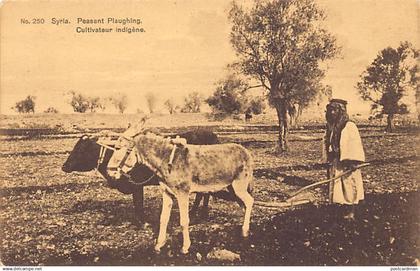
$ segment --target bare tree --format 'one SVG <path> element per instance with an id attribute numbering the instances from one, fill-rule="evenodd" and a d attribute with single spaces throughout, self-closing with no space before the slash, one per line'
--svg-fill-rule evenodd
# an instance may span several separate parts
<path id="1" fill-rule="evenodd" d="M 170 114 L 176 113 L 175 112 L 176 105 L 174 99 L 172 97 L 168 99 L 164 102 L 164 104 L 168 110 Z"/>
<path id="2" fill-rule="evenodd" d="M 120 93 L 118 93 L 111 97 L 110 96 L 110 100 L 113 105 L 118 111 L 119 113 L 123 114 L 127 108 L 128 106 L 128 98 L 126 94 Z"/>
<path id="3" fill-rule="evenodd" d="M 156 95 L 152 92 L 147 92 L 145 95 L 146 102 L 150 113 L 153 113 L 155 109 L 157 103 L 157 99 Z"/>

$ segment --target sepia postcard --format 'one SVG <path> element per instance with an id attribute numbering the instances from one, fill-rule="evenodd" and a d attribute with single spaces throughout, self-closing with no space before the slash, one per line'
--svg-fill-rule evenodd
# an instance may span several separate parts
<path id="1" fill-rule="evenodd" d="M 63 267 L 198 266 L 326 267 L 382 267 L 386 270 L 417 270 L 420 263 L 419 212 L 420 208 L 418 138 L 420 114 L 419 71 L 419 22 L 420 2 L 415 0 L 112 0 L 7 0 L 0 2 L 0 258 L 3 270 L 38 270 Z"/>

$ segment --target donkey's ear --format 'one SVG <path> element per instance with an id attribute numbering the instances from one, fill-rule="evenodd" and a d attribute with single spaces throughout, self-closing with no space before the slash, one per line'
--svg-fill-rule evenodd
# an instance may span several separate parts
<path id="1" fill-rule="evenodd" d="M 126 138 L 130 138 L 134 137 L 138 130 L 137 127 L 131 126 L 127 129 L 127 130 L 122 133 L 121 136 Z"/>

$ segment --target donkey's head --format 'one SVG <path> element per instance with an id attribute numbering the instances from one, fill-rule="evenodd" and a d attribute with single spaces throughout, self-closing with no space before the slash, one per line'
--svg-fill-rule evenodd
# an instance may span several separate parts
<path id="1" fill-rule="evenodd" d="M 109 161 L 107 168 L 107 172 L 109 176 L 115 179 L 121 179 L 124 174 L 127 178 L 132 169 L 136 166 L 137 162 L 137 152 L 135 146 L 135 141 L 134 137 L 138 136 L 140 134 L 144 131 L 144 125 L 148 117 L 143 117 L 139 124 L 135 125 L 131 125 L 125 132 L 121 134 L 115 146 L 116 150 Z"/>
<path id="2" fill-rule="evenodd" d="M 115 179 L 121 179 L 124 174 L 127 178 L 132 169 L 136 166 L 137 162 L 137 158 L 134 141 L 129 139 L 124 138 L 120 138 L 116 146 L 117 150 L 113 154 L 108 164 L 107 168 L 107 172 L 109 176 Z"/>
<path id="3" fill-rule="evenodd" d="M 114 154 L 109 162 L 107 171 L 110 176 L 116 179 L 120 179 L 124 175 L 128 175 L 137 163 L 143 164 L 152 169 L 158 171 L 171 171 L 173 161 L 176 149 L 185 147 L 187 143 L 186 139 L 178 137 L 176 138 L 165 138 L 150 132 L 137 132 L 134 139 L 129 139 L 121 138 L 120 142 L 119 149 Z"/>

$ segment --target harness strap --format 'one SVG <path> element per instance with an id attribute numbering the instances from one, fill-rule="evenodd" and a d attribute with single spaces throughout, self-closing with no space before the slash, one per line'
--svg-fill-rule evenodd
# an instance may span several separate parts
<path id="1" fill-rule="evenodd" d="M 118 166 L 118 168 L 122 168 L 122 165 L 123 167 L 125 163 L 131 153 L 132 149 L 131 148 L 127 148 L 126 152 L 124 156 L 120 162 Z"/>
<path id="2" fill-rule="evenodd" d="M 97 144 L 104 148 L 111 150 L 116 151 L 117 149 L 110 146 L 102 143 L 96 142 Z"/>
<path id="3" fill-rule="evenodd" d="M 101 145 L 99 157 L 97 163 L 97 167 L 98 169 L 100 165 L 103 161 L 105 156 L 106 150 L 106 148 L 102 146 Z"/>
<path id="4" fill-rule="evenodd" d="M 122 172 L 122 167 L 123 167 L 126 161 L 133 150 L 133 146 L 132 146 L 126 150 L 124 157 L 123 157 L 118 165 L 119 166 L 112 167 L 108 167 L 108 170 L 116 170 L 119 174 L 123 175 L 131 180 L 131 176 L 123 171 Z M 170 155 L 168 165 L 168 170 L 170 174 L 172 169 L 172 168 L 176 150 L 177 146 L 174 144 Z M 143 185 L 149 182 L 149 181 L 153 179 L 153 177 L 158 176 L 158 170 L 155 171 L 149 178 L 144 181 L 140 183 L 134 183 L 138 185 Z M 115 151 L 118 150 L 107 145 L 99 143 L 96 143 L 107 149 L 108 149 Z M 136 151 L 136 155 L 138 162 L 139 160 L 142 165 L 144 163 L 142 158 L 140 154 Z M 179 137 L 178 136 L 175 140 L 181 141 L 179 142 L 172 142 L 174 143 L 178 143 L 184 145 L 186 144 L 185 139 L 179 139 Z M 133 138 L 122 135 L 121 137 L 130 142 L 130 143 L 134 143 Z M 138 134 L 134 135 L 135 136 Z M 106 179 L 104 176 L 103 177 Z"/>
<path id="5" fill-rule="evenodd" d="M 127 150 L 123 158 L 118 165 L 119 166 L 113 167 L 108 167 L 109 170 L 116 170 L 118 173 L 123 175 L 128 178 L 131 178 L 131 176 L 123 171 L 122 168 L 124 165 L 130 154 L 132 150 L 133 149 L 127 149 Z"/>
<path id="6" fill-rule="evenodd" d="M 109 181 L 107 178 L 99 169 L 100 164 L 102 164 L 105 158 L 106 151 L 109 150 L 116 151 L 117 149 L 103 143 L 96 142 L 97 144 L 101 146 L 96 168 L 95 171 L 100 175 L 102 179 L 108 182 Z M 120 174 L 124 175 L 126 177 L 131 180 L 131 176 L 128 174 L 122 171 L 120 167 L 121 167 L 123 163 L 127 160 L 129 155 L 132 150 L 132 147 L 131 149 L 127 149 L 126 155 L 125 155 L 121 164 L 117 167 L 109 167 L 108 169 L 114 170 L 118 170 Z M 148 178 L 142 182 L 141 183 L 137 183 L 130 181 L 132 184 L 141 186 L 146 184 L 151 181 L 153 177 L 157 176 L 156 172 L 155 172 Z M 137 158 L 139 158 L 138 154 L 137 156 L 136 154 Z"/>
<path id="7" fill-rule="evenodd" d="M 174 143 L 173 148 L 170 155 L 168 165 L 168 169 L 169 173 L 171 173 L 172 167 L 172 165 L 176 149 L 177 148 L 175 144 Z"/>

